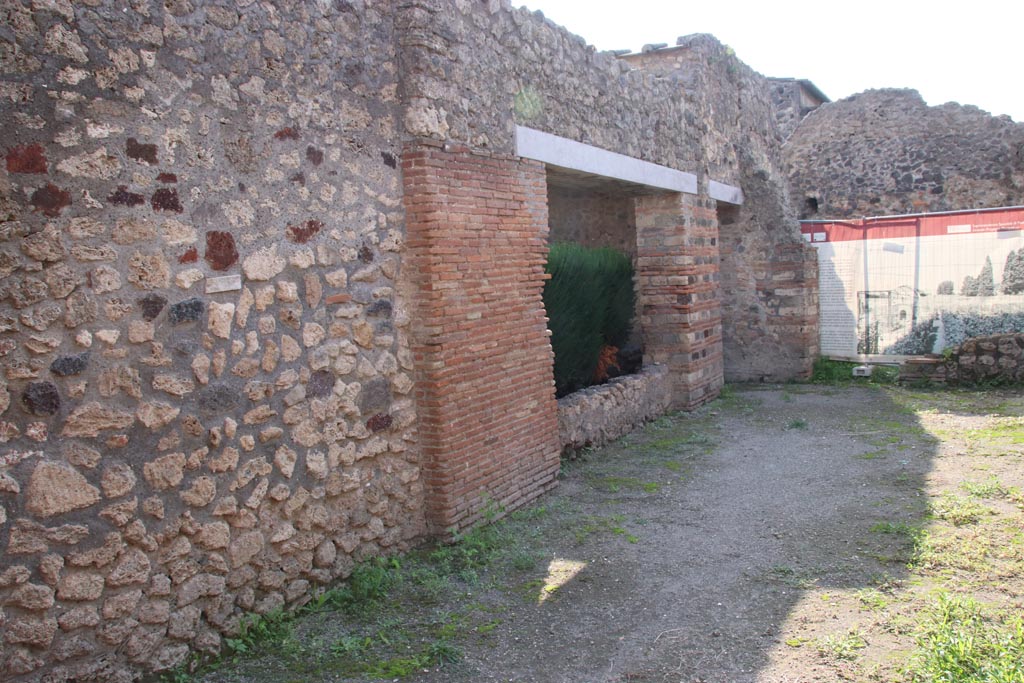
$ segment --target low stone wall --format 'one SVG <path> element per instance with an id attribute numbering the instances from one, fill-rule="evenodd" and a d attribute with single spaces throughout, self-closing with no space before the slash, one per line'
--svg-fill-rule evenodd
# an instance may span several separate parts
<path id="1" fill-rule="evenodd" d="M 943 357 L 932 357 L 910 360 L 901 367 L 899 378 L 901 382 L 926 381 L 956 385 L 969 385 L 981 383 L 995 383 L 999 384 L 1024 383 L 1024 332 L 969 339 L 959 346 L 948 359 Z"/>
<path id="2" fill-rule="evenodd" d="M 660 365 L 646 366 L 638 373 L 612 379 L 606 384 L 587 388 L 560 399 L 558 405 L 559 435 L 564 454 L 584 447 L 604 445 L 628 433 L 637 427 L 663 414 L 669 409 L 672 393 L 671 379 L 666 368 Z"/>

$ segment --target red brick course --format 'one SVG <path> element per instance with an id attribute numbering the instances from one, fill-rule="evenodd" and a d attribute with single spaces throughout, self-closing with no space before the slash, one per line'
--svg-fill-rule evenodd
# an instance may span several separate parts
<path id="1" fill-rule="evenodd" d="M 690 409 L 717 396 L 723 383 L 722 356 L 722 336 L 719 283 L 718 223 L 713 201 L 689 195 L 666 194 L 638 196 L 635 203 L 638 248 L 637 271 L 638 292 L 645 343 L 645 361 L 665 364 L 673 378 L 673 407 L 680 409 Z"/>
<path id="2" fill-rule="evenodd" d="M 407 266 L 414 290 L 413 349 L 417 371 L 416 397 L 419 411 L 428 525 L 431 533 L 444 535 L 471 525 L 489 511 L 488 507 L 512 510 L 554 486 L 560 452 L 553 378 L 553 360 L 542 299 L 548 232 L 545 171 L 542 164 L 513 157 L 481 154 L 458 148 L 415 143 L 406 148 L 402 160 L 407 231 Z"/>

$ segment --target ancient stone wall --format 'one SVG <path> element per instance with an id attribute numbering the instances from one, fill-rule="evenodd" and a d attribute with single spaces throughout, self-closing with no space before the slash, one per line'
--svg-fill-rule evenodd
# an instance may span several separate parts
<path id="1" fill-rule="evenodd" d="M 899 378 L 901 382 L 923 382 L 944 383 L 952 385 L 975 386 L 981 384 L 1024 384 L 1024 332 L 971 338 L 955 347 L 947 357 L 910 358 L 900 369 Z"/>
<path id="2" fill-rule="evenodd" d="M 791 169 L 790 191 L 794 207 L 802 218 L 842 218 L 1024 205 L 1024 123 L 1016 123 L 1007 117 L 995 117 L 975 107 L 951 103 L 929 108 L 915 90 L 870 90 L 818 108 L 804 119 L 785 145 L 785 158 Z"/>
<path id="3" fill-rule="evenodd" d="M 808 376 L 817 351 L 817 268 L 815 252 L 801 242 L 798 223 L 787 198 L 787 175 L 781 161 L 781 140 L 766 79 L 738 60 L 731 51 L 709 35 L 681 37 L 678 46 L 627 57 L 628 62 L 657 73 L 678 73 L 690 111 L 687 119 L 701 132 L 702 176 L 741 187 L 745 196 L 741 207 L 718 203 L 722 332 L 725 379 L 733 381 L 774 380 Z"/>
<path id="4" fill-rule="evenodd" d="M 688 124 L 688 107 L 679 97 L 678 76 L 637 72 L 610 53 L 599 53 L 580 38 L 526 8 L 507 9 L 507 2 L 458 0 L 401 0 L 398 22 L 403 35 L 403 88 L 410 105 L 404 122 L 410 135 L 462 142 L 472 147 L 514 153 L 514 124 L 523 125 L 639 159 L 686 171 L 696 169 L 701 152 L 696 128 Z"/>
<path id="5" fill-rule="evenodd" d="M 805 116 L 823 103 L 817 96 L 806 90 L 808 81 L 803 81 L 793 78 L 777 78 L 769 77 L 767 81 L 774 111 L 779 130 L 784 140 L 788 139 Z"/>
<path id="6" fill-rule="evenodd" d="M 786 197 L 787 177 L 780 160 L 781 140 L 765 81 L 710 35 L 689 36 L 681 46 L 615 60 L 611 54 L 597 53 L 574 35 L 524 9 L 503 11 L 499 2 L 463 4 L 464 12 L 445 12 L 442 0 L 409 0 L 400 23 L 415 39 L 407 42 L 404 86 L 412 104 L 406 118 L 408 133 L 440 139 L 452 138 L 479 147 L 511 152 L 514 124 L 524 125 L 673 168 L 698 173 L 704 194 L 710 179 L 742 187 L 749 196 L 721 240 L 730 244 L 730 257 L 721 264 L 722 315 L 725 374 L 730 379 L 741 380 L 808 376 L 817 346 L 816 262 L 812 251 L 802 245 L 797 222 Z M 429 66 L 443 61 L 444 71 Z"/>
<path id="7" fill-rule="evenodd" d="M 3 2 L 0 90 L 5 162 L 0 170 L 0 259 L 2 266 L 0 416 L 0 678 L 17 682 L 45 672 L 49 680 L 116 681 L 132 677 L 124 664 L 153 669 L 175 664 L 192 648 L 213 652 L 245 611 L 262 612 L 303 599 L 311 586 L 345 574 L 357 558 L 403 547 L 423 532 L 422 486 L 413 433 L 412 358 L 405 338 L 409 317 L 395 293 L 403 226 L 399 164 L 401 123 L 393 21 L 386 4 L 344 4 L 88 2 Z"/>
<path id="8" fill-rule="evenodd" d="M 682 93 L 681 75 L 674 72 L 641 72 L 607 54 L 598 53 L 562 28 L 525 9 L 504 10 L 501 3 L 456 3 L 462 11 L 452 12 L 443 0 L 410 0 L 402 3 L 398 22 L 403 35 L 403 87 L 410 104 L 405 120 L 408 133 L 425 138 L 456 141 L 474 149 L 514 152 L 514 125 L 522 125 L 686 172 L 701 169 L 700 127 Z M 666 363 L 679 389 L 673 405 L 687 408 L 714 397 L 722 383 L 717 281 L 717 246 L 703 235 L 715 231 L 715 216 L 707 210 L 709 200 L 676 195 L 667 214 L 650 225 L 652 241 L 665 237 L 652 256 L 652 279 L 671 276 L 685 279 L 650 285 L 648 300 L 658 305 L 642 317 L 646 361 Z M 642 261 L 643 239 L 637 218 L 637 244 Z M 691 298 L 685 303 L 667 299 L 684 293 Z M 645 285 L 639 284 L 640 307 L 644 307 Z"/>
<path id="9" fill-rule="evenodd" d="M 800 84 L 794 79 L 769 79 L 770 93 L 777 123 L 783 139 L 788 139 L 796 128 L 799 123 L 808 112 L 801 105 L 801 97 Z"/>

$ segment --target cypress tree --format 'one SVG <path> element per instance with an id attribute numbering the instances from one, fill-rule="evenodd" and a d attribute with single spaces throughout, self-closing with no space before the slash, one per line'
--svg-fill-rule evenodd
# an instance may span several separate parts
<path id="1" fill-rule="evenodd" d="M 995 289 L 993 269 L 991 258 L 987 256 L 983 267 L 976 281 L 977 296 L 991 296 L 995 294 Z"/>
<path id="2" fill-rule="evenodd" d="M 1024 249 L 1016 251 L 1012 251 L 1008 254 L 1003 274 L 1001 289 L 1004 294 L 1015 294 L 1024 293 Z"/>

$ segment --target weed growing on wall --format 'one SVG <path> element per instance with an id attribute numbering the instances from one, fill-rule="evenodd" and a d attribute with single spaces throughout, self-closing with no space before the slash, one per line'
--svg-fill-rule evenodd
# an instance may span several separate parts
<path id="1" fill-rule="evenodd" d="M 629 256 L 610 248 L 589 248 L 569 243 L 558 243 L 551 246 L 546 270 L 551 276 L 545 286 L 543 297 L 548 317 L 554 356 L 554 370 L 557 396 L 563 396 L 594 383 L 595 373 L 602 358 L 602 351 L 612 347 L 619 350 L 628 342 L 635 308 L 635 296 L 633 284 L 633 267 Z"/>

